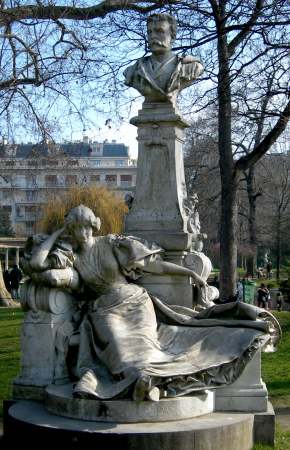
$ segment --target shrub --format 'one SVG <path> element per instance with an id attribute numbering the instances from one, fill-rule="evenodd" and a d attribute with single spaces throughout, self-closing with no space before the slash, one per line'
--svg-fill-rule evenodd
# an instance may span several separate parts
<path id="1" fill-rule="evenodd" d="M 84 187 L 82 186 L 72 187 L 63 194 L 51 197 L 51 198 L 43 210 L 43 216 L 37 227 L 40 232 L 51 233 L 62 226 L 64 221 L 64 217 L 68 212 L 72 208 L 82 204 L 90 208 L 94 211 L 95 215 L 100 217 L 102 222 L 100 233 L 103 235 L 110 233 L 120 233 L 123 229 L 124 217 L 128 210 L 120 194 L 108 190 L 107 188 L 93 185 Z"/>

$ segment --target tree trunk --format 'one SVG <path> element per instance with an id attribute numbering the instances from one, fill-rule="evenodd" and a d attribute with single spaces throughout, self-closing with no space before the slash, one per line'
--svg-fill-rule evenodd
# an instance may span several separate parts
<path id="1" fill-rule="evenodd" d="M 236 289 L 236 278 L 237 256 L 237 241 L 236 237 L 237 223 L 237 181 L 235 176 L 230 180 L 222 180 L 222 197 L 221 218 L 223 225 L 221 235 L 220 249 L 221 259 L 220 289 L 221 293 L 221 300 L 226 301 L 235 295 Z"/>
<path id="2" fill-rule="evenodd" d="M 280 278 L 280 274 L 281 256 L 281 213 L 279 209 L 277 220 L 277 227 L 276 246 L 276 278 L 279 282 Z"/>
<path id="3" fill-rule="evenodd" d="M 221 264 L 220 287 L 220 295 L 221 301 L 226 301 L 234 296 L 236 291 L 237 244 L 237 191 L 238 177 L 235 170 L 232 152 L 231 131 L 231 98 L 230 75 L 228 49 L 225 32 L 220 27 L 218 41 L 219 71 L 218 82 L 218 93 L 219 111 L 218 115 L 219 125 L 219 149 L 221 180 L 221 188 L 222 192 L 221 199 L 221 215 L 222 231 L 220 237 L 220 252 Z"/>
<path id="4" fill-rule="evenodd" d="M 254 181 L 255 169 L 253 165 L 249 170 L 246 176 L 246 181 L 248 198 L 249 206 L 248 227 L 249 235 L 249 243 L 252 249 L 253 254 L 247 258 L 247 272 L 253 277 L 256 271 L 257 251 L 257 246 L 256 223 L 256 208 L 257 198 L 259 194 L 256 193 L 254 187 Z"/>
<path id="5" fill-rule="evenodd" d="M 11 296 L 10 295 L 5 286 L 4 280 L 3 278 L 3 274 L 2 270 L 1 261 L 0 262 L 0 306 L 10 306 L 12 302 Z"/>

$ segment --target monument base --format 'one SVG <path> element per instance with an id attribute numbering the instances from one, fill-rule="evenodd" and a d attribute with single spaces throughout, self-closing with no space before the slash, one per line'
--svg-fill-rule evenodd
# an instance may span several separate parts
<path id="1" fill-rule="evenodd" d="M 225 413 L 212 413 L 198 418 L 160 423 L 119 424 L 114 422 L 106 423 L 76 420 L 56 416 L 47 412 L 41 403 L 25 401 L 19 401 L 10 407 L 4 419 L 4 443 L 10 446 L 14 443 L 29 442 L 33 439 L 33 444 L 61 444 L 76 445 L 97 444 L 99 448 L 121 448 L 125 450 L 147 450 L 152 449 L 173 450 L 177 449 L 188 450 L 240 450 L 251 450 L 254 440 L 254 415 L 233 413 L 229 415 Z"/>
<path id="2" fill-rule="evenodd" d="M 176 420 L 183 420 L 207 414 L 214 411 L 214 397 L 215 395 L 213 391 L 204 391 L 193 395 L 173 398 L 164 398 L 157 402 L 148 401 L 136 402 L 124 399 L 116 400 L 81 399 L 72 397 L 72 384 L 60 386 L 51 385 L 46 390 L 45 406 L 48 411 L 58 416 L 68 417 L 73 419 L 100 422 L 126 423 L 165 422 Z"/>

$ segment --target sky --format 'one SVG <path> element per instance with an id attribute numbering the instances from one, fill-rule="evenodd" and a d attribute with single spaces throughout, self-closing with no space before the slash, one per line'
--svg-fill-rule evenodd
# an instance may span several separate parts
<path id="1" fill-rule="evenodd" d="M 84 131 L 77 131 L 72 137 L 73 140 L 81 140 L 85 134 L 89 139 L 94 141 L 101 142 L 106 141 L 111 142 L 115 140 L 120 143 L 123 143 L 130 148 L 129 149 L 130 157 L 137 160 L 138 154 L 138 143 L 136 139 L 137 137 L 137 127 L 129 123 L 129 120 L 123 120 L 121 125 L 116 125 L 112 120 L 106 125 L 107 120 L 105 116 L 102 118 L 98 117 L 98 122 L 99 128 L 89 128 Z M 142 104 L 142 100 L 139 102 L 134 102 L 131 110 L 130 119 L 138 114 L 138 110 L 141 109 Z"/>

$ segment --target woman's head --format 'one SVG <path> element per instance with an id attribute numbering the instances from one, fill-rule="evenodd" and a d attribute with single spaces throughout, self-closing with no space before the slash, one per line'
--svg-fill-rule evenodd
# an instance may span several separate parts
<path id="1" fill-rule="evenodd" d="M 101 222 L 100 218 L 95 216 L 95 215 L 91 209 L 83 205 L 80 205 L 68 211 L 70 212 L 65 216 L 65 223 L 66 227 L 70 230 L 80 225 L 90 226 L 92 229 L 99 230 L 101 226 Z"/>
<path id="2" fill-rule="evenodd" d="M 96 217 L 91 209 L 83 205 L 79 205 L 79 206 L 72 209 L 69 212 L 65 217 L 65 224 L 68 230 L 71 234 L 74 240 L 81 246 L 86 245 L 92 242 L 93 230 L 100 230 L 101 223 L 100 218 Z"/>

